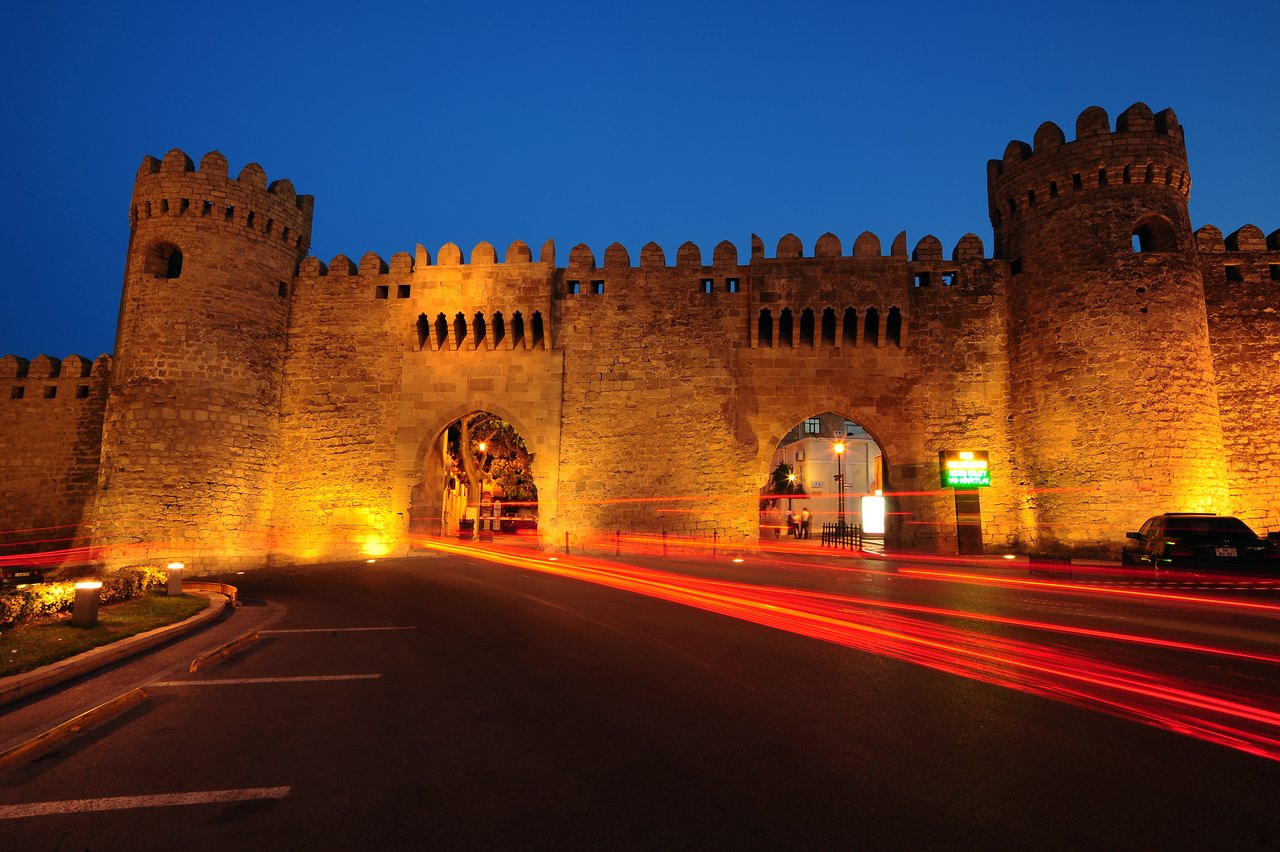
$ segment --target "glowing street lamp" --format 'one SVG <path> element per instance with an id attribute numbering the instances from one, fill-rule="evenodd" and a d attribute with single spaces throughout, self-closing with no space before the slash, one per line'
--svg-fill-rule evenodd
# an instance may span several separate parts
<path id="1" fill-rule="evenodd" d="M 833 448 L 837 458 L 838 471 L 835 476 L 838 488 L 837 515 L 837 529 L 843 531 L 845 524 L 845 507 L 843 461 L 846 445 L 842 442 L 837 442 Z"/>

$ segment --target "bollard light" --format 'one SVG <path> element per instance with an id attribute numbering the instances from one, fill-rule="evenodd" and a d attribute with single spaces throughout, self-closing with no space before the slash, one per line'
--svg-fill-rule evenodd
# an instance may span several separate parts
<path id="1" fill-rule="evenodd" d="M 167 565 L 168 577 L 166 592 L 167 597 L 177 596 L 182 594 L 182 581 L 183 577 L 184 563 L 178 562 L 172 562 Z"/>
<path id="2" fill-rule="evenodd" d="M 78 626 L 92 626 L 97 624 L 98 609 L 100 592 L 102 585 L 101 581 L 87 581 L 76 583 L 73 610 L 72 624 Z"/>

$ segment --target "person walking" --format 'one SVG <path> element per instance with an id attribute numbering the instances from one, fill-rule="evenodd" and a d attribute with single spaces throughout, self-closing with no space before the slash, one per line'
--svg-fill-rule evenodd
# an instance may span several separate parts
<path id="1" fill-rule="evenodd" d="M 800 525 L 801 535 L 800 537 L 807 540 L 810 536 L 810 513 L 807 507 L 802 509 L 800 517 Z"/>

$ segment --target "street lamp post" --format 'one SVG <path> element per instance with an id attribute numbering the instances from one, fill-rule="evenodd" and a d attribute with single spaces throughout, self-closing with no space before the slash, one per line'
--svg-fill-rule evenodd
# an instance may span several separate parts
<path id="1" fill-rule="evenodd" d="M 837 442 L 834 447 L 837 460 L 838 470 L 835 476 L 838 488 L 837 509 L 837 531 L 843 531 L 845 524 L 845 506 L 843 461 L 845 446 L 843 442 Z"/>

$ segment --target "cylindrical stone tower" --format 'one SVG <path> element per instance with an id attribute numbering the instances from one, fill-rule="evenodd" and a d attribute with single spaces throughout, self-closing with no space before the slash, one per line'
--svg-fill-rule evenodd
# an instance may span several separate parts
<path id="1" fill-rule="evenodd" d="M 1014 421 L 1020 483 L 1027 493 L 1026 531 L 1034 548 L 1066 545 L 1080 552 L 1116 553 L 1126 530 L 1136 529 L 1146 517 L 1166 511 L 1228 511 L 1226 470 L 1203 287 L 1187 205 L 1190 183 L 1182 129 L 1171 109 L 1155 115 L 1141 102 L 1123 112 L 1113 133 L 1106 112 L 1094 106 L 1078 116 L 1075 141 L 1067 143 L 1059 127 L 1047 122 L 1035 133 L 1034 148 L 1014 140 L 1002 158 L 988 163 L 988 190 L 997 257 L 1009 263 L 1009 331 Z"/>
<path id="2" fill-rule="evenodd" d="M 259 165 L 247 164 L 236 179 L 228 178 L 226 158 L 213 151 L 204 157 L 198 171 L 185 153 L 174 149 L 161 161 L 146 157 L 137 175 L 130 211 L 131 230 L 93 523 L 94 538 L 109 565 L 148 561 L 180 561 L 197 571 L 236 566 L 241 560 L 262 559 L 269 535 L 269 481 L 275 441 L 292 281 L 309 246 L 313 199 L 297 195 L 287 179 L 268 184 Z"/>

